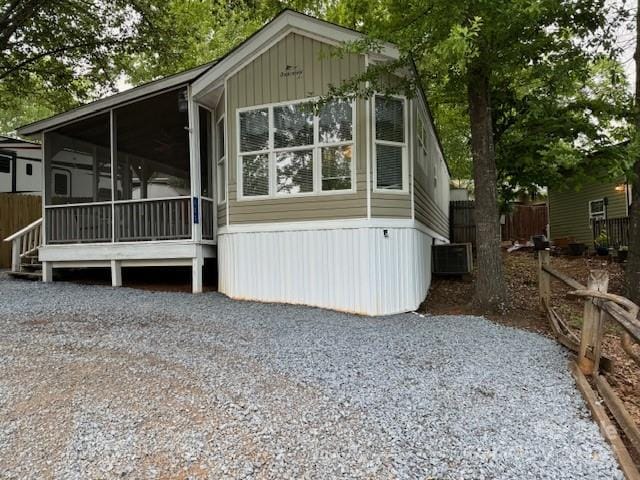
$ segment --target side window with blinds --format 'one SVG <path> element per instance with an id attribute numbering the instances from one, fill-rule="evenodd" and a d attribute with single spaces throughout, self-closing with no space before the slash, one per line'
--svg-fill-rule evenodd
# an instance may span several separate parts
<path id="1" fill-rule="evenodd" d="M 269 195 L 268 153 L 269 145 L 269 110 L 265 108 L 242 112 L 239 114 L 240 140 L 240 162 L 242 170 L 242 187 L 244 196 L 264 196 Z"/>
<path id="2" fill-rule="evenodd" d="M 406 155 L 405 108 L 405 99 L 375 96 L 375 129 L 376 189 L 395 191 L 407 191 L 406 178 L 406 169 L 405 161 Z"/>

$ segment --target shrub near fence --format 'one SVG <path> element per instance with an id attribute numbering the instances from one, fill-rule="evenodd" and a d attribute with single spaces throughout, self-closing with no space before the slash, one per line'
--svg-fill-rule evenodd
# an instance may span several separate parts
<path id="1" fill-rule="evenodd" d="M 1 241 L 28 225 L 42 216 L 42 205 L 40 196 L 0 193 L 0 264 L 0 268 L 9 268 L 11 265 L 11 243 Z"/>

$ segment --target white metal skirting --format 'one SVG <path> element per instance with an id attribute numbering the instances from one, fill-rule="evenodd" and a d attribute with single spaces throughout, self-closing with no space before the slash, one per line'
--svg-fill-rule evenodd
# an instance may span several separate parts
<path id="1" fill-rule="evenodd" d="M 425 298 L 431 279 L 431 253 L 432 237 L 416 228 L 368 228 L 220 233 L 218 244 L 219 272 L 219 290 L 232 298 L 274 302 L 302 304 L 368 315 L 384 315 L 415 310 Z"/>

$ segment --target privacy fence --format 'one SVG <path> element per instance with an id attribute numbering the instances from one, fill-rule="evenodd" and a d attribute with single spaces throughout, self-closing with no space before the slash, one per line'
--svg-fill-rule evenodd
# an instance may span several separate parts
<path id="1" fill-rule="evenodd" d="M 28 195 L 0 193 L 0 240 L 5 239 L 17 231 L 28 225 L 37 219 L 42 217 L 42 208 L 41 197 Z M 0 242 L 0 268 L 9 268 L 11 265 L 11 243 Z"/>
<path id="2" fill-rule="evenodd" d="M 548 222 L 547 204 L 542 204 L 536 205 L 514 205 L 512 211 L 505 215 L 501 230 L 502 240 L 529 240 L 532 236 L 545 234 Z M 455 243 L 471 243 L 475 246 L 475 236 L 474 201 L 451 201 L 450 206 L 450 240 Z"/>

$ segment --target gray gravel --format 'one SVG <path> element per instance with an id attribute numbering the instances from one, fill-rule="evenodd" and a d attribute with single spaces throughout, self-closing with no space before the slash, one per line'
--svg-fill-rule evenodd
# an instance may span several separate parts
<path id="1" fill-rule="evenodd" d="M 623 478 L 609 449 L 593 423 L 568 372 L 566 355 L 553 341 L 534 334 L 496 325 L 480 317 L 422 317 L 415 314 L 368 318 L 304 307 L 237 302 L 218 294 L 159 293 L 62 283 L 47 284 L 13 281 L 0 276 L 0 476 L 4 478 L 301 478 L 596 479 Z"/>

